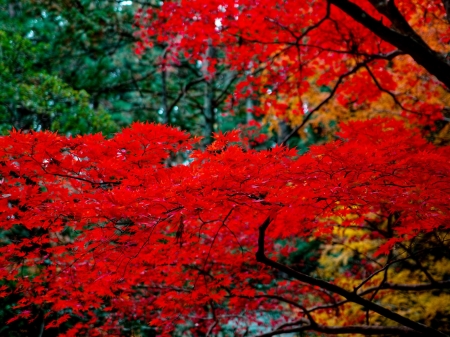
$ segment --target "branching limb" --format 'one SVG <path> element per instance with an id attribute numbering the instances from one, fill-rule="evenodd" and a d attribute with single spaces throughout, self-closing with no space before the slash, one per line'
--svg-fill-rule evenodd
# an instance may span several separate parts
<path id="1" fill-rule="evenodd" d="M 373 7 L 381 14 L 390 20 L 392 27 L 399 32 L 411 38 L 419 43 L 421 43 L 424 47 L 429 48 L 425 41 L 419 36 L 409 24 L 408 22 L 398 9 L 394 1 L 378 0 L 369 0 Z"/>
<path id="2" fill-rule="evenodd" d="M 273 295 L 256 295 L 255 298 L 265 298 L 274 299 L 283 302 L 287 303 L 298 308 L 302 310 L 304 314 L 308 317 L 309 322 L 313 325 L 316 324 L 313 318 L 310 314 L 309 310 L 308 310 L 304 307 L 296 302 L 285 298 L 281 296 Z"/>
<path id="3" fill-rule="evenodd" d="M 413 254 L 412 250 L 405 245 L 400 243 L 399 245 L 407 252 L 414 261 L 418 267 L 424 274 L 431 283 L 436 283 L 436 281 L 433 277 L 429 272 L 428 269 L 423 266 L 416 254 Z"/>
<path id="4" fill-rule="evenodd" d="M 272 220 L 269 215 L 259 228 L 258 245 L 256 256 L 257 261 L 262 263 L 275 269 L 283 272 L 289 276 L 297 280 L 323 289 L 339 295 L 351 302 L 358 304 L 364 307 L 364 308 L 375 312 L 412 330 L 433 336 L 446 336 L 446 335 L 434 329 L 413 321 L 379 305 L 363 298 L 353 292 L 350 292 L 334 284 L 325 281 L 302 273 L 292 269 L 269 258 L 265 254 L 265 247 L 264 243 L 265 239 L 265 233 Z M 329 332 L 332 333 L 358 333 L 350 330 L 345 330 L 345 332 L 341 331 Z M 339 327 L 340 330 L 348 327 Z M 385 329 L 389 327 L 381 327 Z"/>
<path id="5" fill-rule="evenodd" d="M 210 301 L 211 312 L 212 312 L 213 317 L 214 321 L 212 325 L 209 328 L 206 334 L 206 337 L 208 337 L 212 336 L 212 332 L 214 328 L 215 328 L 218 323 L 218 319 L 216 314 L 215 311 L 214 305 L 212 301 Z"/>
<path id="6" fill-rule="evenodd" d="M 417 336 L 417 332 L 411 329 L 402 327 L 373 326 L 364 325 L 352 326 L 344 327 L 346 326 L 335 326 L 313 325 L 304 325 L 304 326 L 297 328 L 277 330 L 257 336 L 258 337 L 269 337 L 283 334 L 292 333 L 297 333 L 307 331 L 315 331 L 327 334 L 351 334 L 374 335 L 386 335 L 390 334 L 400 336 Z"/>
<path id="7" fill-rule="evenodd" d="M 418 113 L 415 111 L 413 111 L 407 108 L 401 103 L 397 97 L 397 95 L 392 92 L 391 91 L 384 88 L 380 83 L 367 64 L 366 66 L 365 64 L 365 68 L 368 72 L 373 81 L 379 90 L 387 94 L 392 98 L 396 105 L 397 105 L 403 110 L 412 113 Z"/>
<path id="8" fill-rule="evenodd" d="M 320 103 L 305 116 L 301 124 L 292 130 L 292 132 L 284 138 L 280 145 L 286 145 L 287 141 L 293 137 L 309 120 L 312 116 L 315 113 L 331 99 L 335 94 L 339 86 L 345 78 L 355 73 L 362 67 L 366 64 L 364 63 L 359 63 L 352 69 L 339 77 L 329 95 Z"/>
<path id="9" fill-rule="evenodd" d="M 443 281 L 441 282 L 430 283 L 412 284 L 399 284 L 391 283 L 387 282 L 378 286 L 374 287 L 368 288 L 357 294 L 360 296 L 370 293 L 378 289 L 387 289 L 403 291 L 418 291 L 437 290 L 450 289 L 450 281 Z"/>
<path id="10" fill-rule="evenodd" d="M 445 85 L 450 89 L 450 65 L 442 55 L 432 49 L 422 41 L 394 30 L 387 27 L 381 22 L 371 16 L 357 5 L 347 0 L 327 0 L 333 5 L 340 9 L 356 21 L 361 24 L 382 39 L 411 56 L 417 63 L 423 67 Z"/>

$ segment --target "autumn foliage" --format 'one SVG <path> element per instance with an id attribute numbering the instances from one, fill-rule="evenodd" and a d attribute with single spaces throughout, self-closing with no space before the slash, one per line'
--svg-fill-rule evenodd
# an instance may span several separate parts
<path id="1" fill-rule="evenodd" d="M 336 141 L 312 148 L 308 154 L 299 157 L 295 150 L 279 147 L 263 151 L 252 150 L 238 132 L 215 135 L 215 142 L 204 151 L 195 149 L 198 140 L 181 131 L 160 125 L 137 123 L 108 140 L 97 134 L 68 138 L 49 132 L 30 133 L 14 132 L 0 139 L 1 182 L 0 217 L 1 232 L 0 263 L 1 297 L 21 296 L 7 325 L 43 317 L 46 329 L 57 327 L 62 336 L 121 334 L 121 328 L 130 320 L 144 321 L 163 335 L 189 328 L 195 336 L 224 331 L 236 335 L 272 332 L 314 330 L 326 333 L 350 332 L 405 333 L 415 330 L 438 336 L 438 332 L 414 320 L 449 331 L 436 315 L 429 319 L 415 316 L 414 301 L 385 304 L 383 300 L 394 294 L 397 299 L 412 291 L 448 297 L 448 247 L 450 180 L 449 147 L 434 147 L 423 139 L 417 129 L 408 129 L 399 121 L 383 119 L 343 125 Z M 371 243 L 353 253 L 346 263 L 336 263 L 326 274 L 319 269 L 307 268 L 320 258 L 298 254 L 300 245 L 315 244 L 320 254 L 327 254 L 329 244 L 350 246 L 361 240 Z M 176 152 L 187 156 L 186 163 L 173 166 L 170 159 Z M 402 284 L 396 283 L 395 274 L 409 273 Z M 441 307 L 441 318 L 448 314 L 448 307 Z M 107 314 L 98 318 L 98 309 Z M 349 233 L 344 243 L 341 233 Z"/>
<path id="2" fill-rule="evenodd" d="M 250 98 L 255 102 L 251 109 L 254 114 L 265 116 L 265 121 L 276 128 L 281 121 L 291 125 L 295 133 L 309 120 L 328 131 L 330 123 L 357 118 L 364 119 L 380 116 L 407 116 L 411 122 L 432 123 L 448 117 L 450 77 L 450 66 L 448 62 L 450 34 L 449 16 L 450 4 L 445 0 L 424 1 L 420 0 L 377 1 L 317 0 L 313 1 L 279 0 L 218 0 L 212 1 L 194 0 L 190 1 L 164 1 L 161 7 L 140 11 L 137 16 L 140 40 L 137 51 L 141 53 L 159 43 L 167 47 L 164 67 L 169 68 L 184 59 L 207 68 L 206 80 L 213 82 L 215 74 L 224 66 L 239 77 L 236 90 L 228 99 L 228 113 L 232 112 L 233 105 Z"/>
<path id="3" fill-rule="evenodd" d="M 213 336 L 272 336 L 286 333 L 445 336 L 450 333 L 450 149 L 447 145 L 450 77 L 450 1 L 388 0 L 316 0 L 312 1 L 276 0 L 192 0 L 162 2 L 136 14 L 137 53 L 141 55 L 157 45 L 163 52 L 155 63 L 161 76 L 164 121 L 171 122 L 171 113 L 184 98 L 201 113 L 206 141 L 171 126 L 138 122 L 107 139 L 100 134 L 69 137 L 49 132 L 13 131 L 0 138 L 0 302 L 7 329 L 26 335 L 51 336 Z M 305 154 L 284 145 L 310 122 L 323 129 L 335 127 L 337 121 L 345 121 L 329 143 L 312 146 Z M 244 106 L 247 124 L 240 131 L 218 132 L 218 113 L 232 115 Z M 283 123 L 288 131 L 280 134 L 277 145 L 263 151 L 254 149 L 269 139 L 259 131 L 261 121 L 276 129 Z M 167 85 L 167 79 L 176 77 L 177 70 L 188 78 L 178 93 L 168 92 L 178 85 Z M 201 83 L 203 91 L 186 94 Z"/>

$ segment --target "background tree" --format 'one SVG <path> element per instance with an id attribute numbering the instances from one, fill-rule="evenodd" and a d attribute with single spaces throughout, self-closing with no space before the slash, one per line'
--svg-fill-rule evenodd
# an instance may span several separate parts
<path id="1" fill-rule="evenodd" d="M 157 121 L 178 126 L 204 136 L 210 141 L 211 133 L 218 130 L 218 124 L 222 117 L 222 104 L 231 91 L 236 77 L 224 67 L 219 67 L 213 74 L 205 63 L 186 61 L 190 57 L 173 59 L 166 43 L 152 38 L 153 48 L 142 55 L 136 55 L 135 50 L 139 40 L 134 34 L 134 14 L 137 9 L 158 6 L 159 2 L 113 1 L 78 1 L 74 4 L 66 1 L 3 1 L 1 15 L 4 49 L 3 57 L 5 94 L 2 124 L 3 132 L 12 128 L 50 129 L 73 134 L 102 131 L 109 135 L 120 127 L 137 120 Z M 237 125 L 233 118 L 228 118 L 225 128 L 230 129 Z M 221 57 L 218 50 L 215 57 Z"/>
<path id="2" fill-rule="evenodd" d="M 41 44 L 34 44 L 28 39 L 21 36 L 16 32 L 0 30 L 0 46 L 1 50 L 0 61 L 1 72 L 0 77 L 0 132 L 5 133 L 13 127 L 17 129 L 31 129 L 35 130 L 46 129 L 58 130 L 64 133 L 82 133 L 103 131 L 107 134 L 117 130 L 109 115 L 102 109 L 96 110 L 91 107 L 88 94 L 83 90 L 75 90 L 56 75 L 47 72 L 37 67 L 33 61 L 36 54 L 45 53 L 45 46 Z"/>

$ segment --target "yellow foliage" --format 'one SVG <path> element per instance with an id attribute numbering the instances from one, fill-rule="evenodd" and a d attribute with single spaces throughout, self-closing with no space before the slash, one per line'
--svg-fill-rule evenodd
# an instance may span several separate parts
<path id="1" fill-rule="evenodd" d="M 321 255 L 318 262 L 320 266 L 317 271 L 317 276 L 332 282 L 339 286 L 352 291 L 374 272 L 383 268 L 389 260 L 387 256 L 375 256 L 374 253 L 383 241 L 379 239 L 367 239 L 368 229 L 336 225 L 333 230 L 331 243 L 322 245 Z M 381 289 L 376 292 L 371 292 L 364 296 L 367 300 L 374 294 L 374 301 L 383 306 L 413 320 L 432 326 L 436 323 L 450 325 L 450 292 L 445 290 L 400 291 L 391 289 Z M 360 293 L 377 286 L 384 282 L 401 285 L 413 285 L 430 283 L 430 281 L 415 260 L 411 258 L 391 265 L 374 276 L 357 291 Z M 339 307 L 339 315 L 336 314 L 336 309 L 321 310 L 313 313 L 314 319 L 321 324 L 340 326 L 346 324 L 366 324 L 366 311 L 359 305 L 347 303 Z M 437 281 L 446 280 L 450 274 L 450 258 L 444 257 L 437 258 L 430 255 L 420 254 L 420 262 L 423 268 Z M 366 272 L 353 273 L 349 278 L 344 274 L 361 259 L 366 259 L 365 265 L 372 266 L 373 270 Z M 387 325 L 386 319 L 370 312 L 369 325 Z M 393 250 L 392 254 L 400 260 L 409 254 L 400 246 Z M 436 243 L 430 240 L 429 249 Z M 410 246 L 411 242 L 404 242 L 404 246 Z"/>

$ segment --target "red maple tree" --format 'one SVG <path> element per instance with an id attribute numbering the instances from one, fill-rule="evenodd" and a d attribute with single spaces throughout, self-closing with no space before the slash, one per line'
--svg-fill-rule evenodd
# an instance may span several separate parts
<path id="1" fill-rule="evenodd" d="M 156 43 L 166 45 L 165 68 L 183 58 L 207 68 L 205 81 L 213 81 L 219 65 L 225 65 L 232 74 L 240 74 L 235 93 L 229 97 L 229 103 L 234 104 L 242 98 L 264 96 L 264 100 L 253 107 L 253 113 L 266 114 L 270 110 L 283 117 L 288 109 L 295 115 L 306 115 L 302 122 L 296 124 L 284 143 L 297 132 L 313 115 L 325 110 L 332 99 L 352 112 L 371 111 L 370 103 L 385 97 L 391 114 L 401 114 L 427 123 L 443 119 L 448 120 L 448 92 L 446 88 L 450 88 L 450 65 L 448 57 L 450 50 L 449 0 L 366 0 L 362 1 L 332 0 L 299 1 L 291 0 L 207 0 L 163 1 L 161 6 L 140 11 L 136 17 L 140 40 L 137 50 L 139 54 Z M 311 96 L 320 96 L 321 99 L 311 105 Z M 287 104 L 286 99 L 296 97 L 295 103 Z"/>
<path id="2" fill-rule="evenodd" d="M 399 308 L 380 305 L 382 298 L 394 292 L 426 291 L 445 292 L 450 282 L 427 268 L 426 259 L 440 260 L 439 254 L 448 248 L 450 184 L 450 147 L 437 147 L 426 142 L 417 129 L 408 129 L 400 121 L 377 119 L 342 126 L 339 140 L 312 148 L 308 154 L 300 156 L 293 150 L 281 147 L 263 151 L 251 150 L 237 132 L 215 135 L 215 142 L 204 151 L 191 149 L 198 142 L 185 133 L 162 125 L 136 124 L 108 140 L 99 135 L 68 138 L 49 132 L 29 133 L 14 132 L 0 139 L 0 222 L 1 234 L 0 261 L 1 297 L 20 295 L 14 317 L 7 321 L 41 319 L 46 328 L 59 327 L 61 336 L 122 334 L 121 327 L 131 320 L 145 321 L 163 336 L 183 328 L 198 336 L 223 331 L 236 335 L 261 333 L 265 336 L 309 330 L 325 333 L 401 334 L 419 332 L 435 336 L 445 335 L 433 328 L 414 321 Z M 360 240 L 373 240 L 377 244 L 341 275 L 349 282 L 343 286 L 338 279 L 322 279 L 318 273 L 303 271 L 302 264 L 310 262 L 301 256 L 292 259 L 300 243 L 319 239 L 324 245 L 333 241 L 335 228 L 358 228 L 365 236 Z M 408 260 L 421 266 L 425 281 L 405 284 L 392 283 L 387 272 L 410 268 Z M 190 156 L 185 165 L 169 166 L 170 154 L 180 151 Z M 339 311 L 356 304 L 355 315 L 339 316 Z M 329 325 L 328 319 L 337 315 L 341 324 Z"/>

